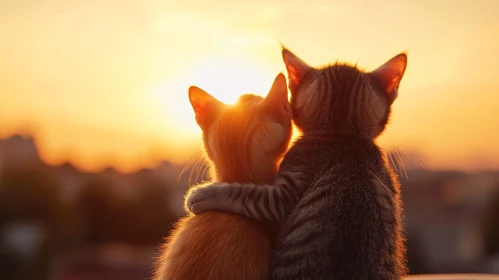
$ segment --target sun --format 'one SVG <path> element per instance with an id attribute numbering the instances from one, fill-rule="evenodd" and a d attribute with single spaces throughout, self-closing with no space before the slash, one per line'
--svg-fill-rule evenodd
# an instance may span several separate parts
<path id="1" fill-rule="evenodd" d="M 273 73 L 270 66 L 256 59 L 227 58 L 216 57 L 204 60 L 194 65 L 190 70 L 171 79 L 166 82 L 154 85 L 151 89 L 151 94 L 153 101 L 158 103 L 164 115 L 163 118 L 180 133 L 197 133 L 200 131 L 194 119 L 194 113 L 188 99 L 188 90 L 189 86 L 194 85 L 201 88 L 219 100 L 227 104 L 231 104 L 235 103 L 240 95 L 247 93 L 251 93 L 266 96 L 277 73 Z"/>
<path id="2" fill-rule="evenodd" d="M 195 85 L 203 89 L 221 101 L 227 104 L 235 103 L 241 94 L 249 93 L 253 93 L 266 96 L 275 77 L 263 62 L 258 63 L 255 59 L 236 59 L 238 58 L 230 59 L 215 58 L 203 61 L 193 67 L 193 71 L 188 75 L 192 85 Z"/>

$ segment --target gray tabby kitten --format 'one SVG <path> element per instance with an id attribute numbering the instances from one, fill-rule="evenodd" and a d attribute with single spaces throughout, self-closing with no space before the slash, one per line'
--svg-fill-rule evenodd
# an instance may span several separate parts
<path id="1" fill-rule="evenodd" d="M 280 166 L 279 176 L 273 185 L 264 185 L 228 183 L 214 183 L 208 186 L 192 189 L 186 201 L 187 208 L 195 214 L 212 210 L 234 213 L 258 220 L 284 223 L 271 262 L 271 279 L 399 279 L 406 274 L 405 249 L 403 242 L 401 221 L 402 211 L 398 181 L 380 148 L 375 144 L 375 140 L 385 128 L 391 111 L 391 105 L 397 97 L 399 84 L 406 69 L 407 59 L 406 54 L 399 54 L 372 72 L 364 72 L 353 66 L 339 63 L 317 69 L 309 66 L 288 50 L 283 48 L 282 54 L 288 72 L 293 120 L 303 134 L 289 150 Z"/>

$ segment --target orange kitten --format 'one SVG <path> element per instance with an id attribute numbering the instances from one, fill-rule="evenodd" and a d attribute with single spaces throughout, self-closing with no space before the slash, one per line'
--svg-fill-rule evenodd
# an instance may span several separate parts
<path id="1" fill-rule="evenodd" d="M 288 102 L 286 80 L 283 74 L 278 74 L 266 98 L 248 94 L 240 96 L 237 104 L 232 106 L 224 104 L 197 87 L 190 87 L 189 98 L 196 115 L 196 120 L 203 132 L 203 140 L 206 153 L 212 164 L 212 176 L 216 181 L 233 182 L 272 183 L 276 176 L 279 162 L 287 149 L 291 136 L 291 110 Z M 276 232 L 276 228 L 236 215 L 217 212 L 207 212 L 200 215 L 187 217 L 179 221 L 176 227 L 164 246 L 162 255 L 158 262 L 154 279 L 204 280 L 237 279 L 267 279 L 271 252 Z"/>

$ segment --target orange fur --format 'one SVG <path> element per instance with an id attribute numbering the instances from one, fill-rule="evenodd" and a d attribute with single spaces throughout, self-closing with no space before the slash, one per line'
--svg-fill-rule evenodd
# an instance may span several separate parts
<path id="1" fill-rule="evenodd" d="M 169 239 L 165 246 L 165 252 L 161 261 L 162 264 L 168 263 L 159 279 L 183 279 L 187 280 L 196 279 L 266 279 L 268 275 L 268 268 L 274 236 L 268 228 L 254 221 L 236 215 L 214 212 L 207 212 L 198 216 L 186 217 L 179 222 L 175 231 Z"/>
<path id="2" fill-rule="evenodd" d="M 253 95 L 243 95 L 236 106 L 223 105 L 221 110 L 211 115 L 206 115 L 205 111 L 209 109 L 205 108 L 207 102 L 215 102 L 217 106 L 222 106 L 215 101 L 206 99 L 210 97 L 189 96 L 197 115 L 197 120 L 203 130 L 203 138 L 207 155 L 214 165 L 212 171 L 216 181 L 268 183 L 272 182 L 276 175 L 279 161 L 287 149 L 291 135 L 291 115 L 287 98 L 285 77 L 280 74 L 266 99 Z M 197 280 L 210 280 L 233 279 L 238 280 L 267 279 L 271 252 L 277 229 L 237 215 L 214 212 L 207 212 L 197 216 L 192 216 L 181 219 L 163 247 L 154 279 Z M 285 98 L 284 105 L 279 103 L 284 100 L 272 100 L 266 102 L 272 94 L 276 96 L 282 94 Z"/>

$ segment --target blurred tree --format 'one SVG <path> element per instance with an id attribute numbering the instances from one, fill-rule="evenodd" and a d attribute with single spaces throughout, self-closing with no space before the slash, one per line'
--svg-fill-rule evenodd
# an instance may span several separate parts
<path id="1" fill-rule="evenodd" d="M 6 248 L 5 244 L 0 244 L 0 275 L 2 275 L 2 279 L 20 279 L 24 278 L 23 275 L 23 264 L 19 258 L 11 251 Z"/>
<path id="2" fill-rule="evenodd" d="M 63 206 L 58 192 L 59 187 L 56 180 L 43 168 L 27 168 L 25 169 L 5 170 L 3 175 L 0 179 L 0 201 L 2 216 L 2 222 L 5 223 L 21 220 L 31 220 L 40 221 L 52 226 L 54 226 L 61 221 L 62 215 L 61 207 Z"/>
<path id="3" fill-rule="evenodd" d="M 485 256 L 490 256 L 499 254 L 499 191 L 499 185 L 496 189 L 498 190 L 494 195 L 491 201 L 484 214 L 482 222 L 482 231 L 484 252 Z"/>
<path id="4" fill-rule="evenodd" d="M 133 221 L 133 224 L 123 224 L 122 231 L 128 233 L 125 241 L 137 244 L 157 245 L 162 241 L 163 237 L 167 236 L 170 230 L 172 225 L 178 218 L 171 213 L 168 206 L 168 189 L 165 182 L 148 170 L 143 170 L 135 174 L 135 179 L 140 190 L 137 196 L 126 204 L 123 215 L 127 217 L 128 220 Z"/>
<path id="5" fill-rule="evenodd" d="M 113 223 L 115 219 L 117 219 L 118 202 L 111 189 L 111 182 L 100 174 L 98 174 L 93 176 L 83 184 L 82 188 L 83 190 L 75 206 L 75 219 L 78 219 L 83 225 L 80 230 L 84 240 L 93 243 L 100 243 L 108 241 L 112 239 Z"/>
<path id="6" fill-rule="evenodd" d="M 47 278 L 51 258 L 62 246 L 64 239 L 64 214 L 65 208 L 59 196 L 59 185 L 45 166 L 27 166 L 22 168 L 10 169 L 5 169 L 0 180 L 0 223 L 0 231 L 4 233 L 7 227 L 11 228 L 21 224 L 34 226 L 31 232 L 25 232 L 24 238 L 41 238 L 42 243 L 30 248 L 27 244 L 23 244 L 23 248 L 28 248 L 29 252 L 25 252 L 24 249 L 19 248 L 19 242 L 10 240 L 13 244 L 1 244 L 5 250 L 0 262 L 0 275 L 10 275 L 7 279 L 24 279 Z M 34 259 L 26 258 L 24 254 L 34 255 Z M 42 235 L 37 237 L 38 233 Z"/>
<path id="7" fill-rule="evenodd" d="M 96 175 L 83 184 L 83 191 L 76 206 L 77 219 L 85 221 L 84 231 L 85 235 L 84 239 L 92 243 L 121 242 L 139 245 L 158 245 L 167 234 L 171 228 L 172 223 L 178 219 L 169 211 L 167 198 L 168 194 L 165 182 L 148 170 L 144 170 L 132 175 L 135 188 L 132 196 L 127 198 L 120 196 L 112 190 L 112 182 L 102 175 Z"/>

